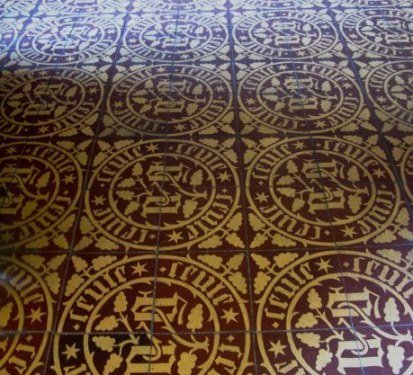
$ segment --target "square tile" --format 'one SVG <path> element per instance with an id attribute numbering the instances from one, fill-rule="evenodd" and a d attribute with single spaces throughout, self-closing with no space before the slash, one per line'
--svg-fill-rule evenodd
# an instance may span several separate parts
<path id="1" fill-rule="evenodd" d="M 246 245 L 245 238 L 245 225 L 241 205 L 241 188 L 219 186 L 211 189 L 203 187 L 172 188 L 165 186 L 162 193 L 165 197 L 161 206 L 160 230 L 159 237 L 159 250 L 180 250 L 193 251 L 218 249 L 223 250 L 244 250 Z"/>
<path id="2" fill-rule="evenodd" d="M 93 127 L 95 126 L 104 91 L 103 82 L 87 71 L 82 69 L 74 68 L 42 68 L 32 70 L 28 69 L 16 71 L 10 71 L 4 70 L 0 79 L 0 94 L 3 98 L 2 103 L 4 113 L 0 122 L 0 133 L 6 136 L 20 139 L 28 137 L 33 139 L 53 136 L 58 134 L 64 136 L 73 136 L 78 134 L 93 135 Z"/>
<path id="3" fill-rule="evenodd" d="M 256 322 L 255 330 L 259 332 L 289 330 L 317 330 L 347 328 L 351 327 L 351 316 L 347 301 L 345 286 L 342 279 L 340 265 L 340 259 L 337 252 L 333 250 L 320 250 L 312 252 L 294 251 L 270 251 L 254 252 L 250 254 L 251 276 L 250 282 L 252 289 L 252 300 Z"/>
<path id="4" fill-rule="evenodd" d="M 153 330 L 155 334 L 166 333 L 187 333 L 193 335 L 211 332 L 249 331 L 251 327 L 248 281 L 247 257 L 244 252 L 199 252 L 189 256 L 184 253 L 163 254 L 159 256 L 157 264 L 158 270 L 155 291 Z"/>
<path id="5" fill-rule="evenodd" d="M 76 221 L 85 174 L 85 170 L 88 163 L 88 154 L 92 143 L 91 139 L 76 139 L 70 138 L 66 141 L 54 139 L 48 142 L 38 142 L 32 141 L 11 143 L 6 147 L 10 154 L 2 158 L 4 165 L 1 169 L 4 192 L 0 211 L 4 218 L 3 222 L 0 227 L 1 237 L 0 248 L 4 250 L 15 250 L 22 249 L 47 251 L 70 250 L 72 234 Z M 13 160 L 19 161 L 14 166 L 9 167 Z"/>
<path id="6" fill-rule="evenodd" d="M 63 286 L 68 257 L 68 253 L 49 254 L 51 253 L 35 254 L 26 252 L 18 254 L 2 254 L 0 258 L 0 278 L 2 286 L 0 290 L 1 305 L 0 310 L 2 333 L 11 332 L 21 332 L 49 332 L 53 330 L 58 310 L 58 304 Z M 5 348 L 2 344 L 0 348 Z"/>
<path id="7" fill-rule="evenodd" d="M 36 1 L 28 0 L 4 0 L 0 6 L 0 16 L 3 18 L 9 18 L 13 20 L 22 16 L 30 16 L 36 8 L 38 4 L 41 0 L 34 0 Z"/>
<path id="8" fill-rule="evenodd" d="M 49 346 L 49 335 L 46 333 L 21 333 L 17 334 L 0 334 L 0 355 L 2 356 L 2 360 L 0 364 L 0 371 L 6 374 L 20 374 L 27 373 L 42 374 L 46 372 L 46 366 L 47 354 Z"/>
<path id="9" fill-rule="evenodd" d="M 63 295 L 56 332 L 61 333 L 95 333 L 109 335 L 117 333 L 151 333 L 153 316 L 154 289 L 156 274 L 156 255 L 148 255 L 129 256 L 124 254 L 101 255 L 95 254 L 72 255 L 70 262 L 66 282 L 63 288 Z"/>
<path id="10" fill-rule="evenodd" d="M 351 375 L 361 375 L 363 372 L 361 361 L 359 357 L 359 344 L 352 330 L 343 330 L 333 329 L 315 331 L 311 330 L 301 331 L 258 333 L 257 338 L 259 354 L 257 360 L 258 365 L 263 373 L 272 373 L 279 372 L 287 374 L 304 374 L 309 372 L 330 374 L 339 373 L 343 373 Z"/>
<path id="11" fill-rule="evenodd" d="M 342 266 L 343 276 L 347 298 L 347 305 L 352 317 L 353 324 L 356 328 L 392 325 L 397 326 L 413 324 L 412 295 L 413 278 L 411 262 L 413 255 L 412 247 L 373 248 L 355 251 L 343 250 L 339 251 L 340 262 Z"/>
<path id="12" fill-rule="evenodd" d="M 413 370 L 412 355 L 412 334 L 413 326 L 399 327 L 393 327 L 389 326 L 380 328 L 378 327 L 370 329 L 358 329 L 356 334 L 359 341 L 360 359 L 363 370 L 363 374 L 370 375 L 374 374 L 381 375 L 392 373 L 409 373 Z"/>
<path id="13" fill-rule="evenodd" d="M 106 13 L 111 15 L 127 11 L 130 1 L 128 0 L 99 0 L 87 2 L 68 2 L 64 0 L 41 0 L 37 12 L 39 14 L 58 15 L 65 14 L 72 15 L 87 14 Z"/>

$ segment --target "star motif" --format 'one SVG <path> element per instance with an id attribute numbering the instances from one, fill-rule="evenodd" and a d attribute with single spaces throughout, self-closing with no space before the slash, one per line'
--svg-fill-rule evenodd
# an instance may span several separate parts
<path id="1" fill-rule="evenodd" d="M 254 105 L 255 104 L 255 100 L 252 98 L 248 98 L 246 101 L 248 105 Z"/>
<path id="2" fill-rule="evenodd" d="M 385 173 L 382 169 L 378 168 L 374 170 L 372 174 L 376 177 L 379 178 L 383 177 L 385 174 Z"/>
<path id="3" fill-rule="evenodd" d="M 14 239 L 14 236 L 12 232 L 8 231 L 4 232 L 0 237 L 0 241 L 6 243 L 7 243 Z"/>
<path id="4" fill-rule="evenodd" d="M 105 198 L 103 198 L 103 195 L 98 195 L 100 196 L 95 196 L 93 200 L 93 202 L 96 206 L 103 205 L 105 202 Z"/>
<path id="5" fill-rule="evenodd" d="M 166 71 L 163 67 L 159 67 L 161 68 L 158 68 L 157 72 L 158 70 L 158 73 L 162 73 L 161 74 L 165 72 Z"/>
<path id="6" fill-rule="evenodd" d="M 231 177 L 227 172 L 226 170 L 225 172 L 223 172 L 218 175 L 218 179 L 219 179 L 221 183 L 226 181 L 230 181 L 230 177 Z"/>
<path id="7" fill-rule="evenodd" d="M 133 271 L 132 274 L 138 274 L 140 278 L 142 275 L 142 273 L 147 272 L 146 268 L 146 264 L 142 264 L 138 262 L 137 265 L 132 267 Z"/>
<path id="8" fill-rule="evenodd" d="M 267 196 L 264 192 L 260 193 L 257 193 L 255 199 L 259 201 L 261 203 L 267 202 L 268 198 L 268 194 Z"/>
<path id="9" fill-rule="evenodd" d="M 318 269 L 319 271 L 323 271 L 327 273 L 329 269 L 330 268 L 334 268 L 330 265 L 330 261 L 328 260 L 321 259 L 319 263 L 315 263 L 317 264 L 319 268 Z"/>
<path id="10" fill-rule="evenodd" d="M 66 360 L 70 359 L 71 358 L 77 359 L 77 352 L 81 351 L 80 350 L 80 349 L 76 347 L 76 343 L 72 343 L 74 344 L 70 346 L 66 344 L 65 345 L 66 349 L 62 354 L 66 356 Z"/>
<path id="11" fill-rule="evenodd" d="M 300 150 L 304 149 L 304 142 L 301 141 L 297 141 L 294 145 L 294 146 L 296 150 Z"/>
<path id="12" fill-rule="evenodd" d="M 42 320 L 42 316 L 46 314 L 45 313 L 41 311 L 40 307 L 36 309 L 31 309 L 31 314 L 27 316 L 30 320 L 31 324 L 32 324 L 36 321 L 40 322 L 41 324 Z"/>
<path id="13" fill-rule="evenodd" d="M 286 347 L 286 345 L 282 345 L 281 342 L 281 340 L 278 340 L 277 343 L 273 343 L 271 340 L 271 349 L 268 350 L 271 352 L 273 352 L 275 357 L 276 357 L 281 354 L 285 354 L 284 350 Z"/>
<path id="14" fill-rule="evenodd" d="M 236 316 L 240 313 L 238 313 L 233 311 L 233 310 L 232 306 L 229 310 L 224 310 L 224 314 L 223 314 L 222 318 L 225 319 L 227 324 L 231 321 L 237 322 Z"/>
<path id="15" fill-rule="evenodd" d="M 13 145 L 12 147 L 8 147 L 6 150 L 6 152 L 8 155 L 12 155 L 16 153 L 16 149 Z"/>
<path id="16" fill-rule="evenodd" d="M 150 152 L 155 153 L 157 150 L 158 152 L 158 146 L 155 144 L 151 143 L 151 144 L 147 146 L 147 150 Z"/>
<path id="17" fill-rule="evenodd" d="M 114 106 L 116 109 L 123 108 L 124 104 L 124 103 L 120 101 L 116 101 L 114 104 Z"/>
<path id="18" fill-rule="evenodd" d="M 174 242 L 176 245 L 180 240 L 184 239 L 182 237 L 182 232 L 177 232 L 173 231 L 172 234 L 168 234 L 169 240 L 169 242 Z"/>
<path id="19" fill-rule="evenodd" d="M 354 238 L 354 236 L 356 233 L 354 229 L 354 227 L 348 227 L 346 224 L 345 229 L 340 230 L 344 233 L 345 238 L 346 237 Z"/>
<path id="20" fill-rule="evenodd" d="M 175 125 L 175 130 L 179 132 L 184 131 L 185 131 L 185 125 L 183 124 L 179 124 Z"/>
<path id="21" fill-rule="evenodd" d="M 66 176 L 65 176 L 63 180 L 64 183 L 66 184 L 70 184 L 74 182 L 74 178 L 73 174 L 71 174 Z"/>

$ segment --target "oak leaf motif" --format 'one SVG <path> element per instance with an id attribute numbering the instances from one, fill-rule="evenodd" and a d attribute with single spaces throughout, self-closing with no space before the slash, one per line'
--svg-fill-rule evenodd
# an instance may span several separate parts
<path id="1" fill-rule="evenodd" d="M 203 308 L 202 304 L 197 304 L 196 306 L 192 308 L 190 313 L 188 316 L 188 321 L 186 325 L 186 327 L 192 331 L 194 331 L 198 329 L 201 329 L 203 325 Z"/>
<path id="2" fill-rule="evenodd" d="M 113 353 L 112 353 L 110 357 L 106 363 L 104 369 L 103 375 L 109 375 L 113 373 L 120 367 L 123 361 L 123 357 L 120 356 L 120 355 Z"/>
<path id="3" fill-rule="evenodd" d="M 92 340 L 98 348 L 102 350 L 110 353 L 114 351 L 113 350 L 116 340 L 115 342 L 115 339 L 109 336 L 94 336 L 92 339 Z"/>
<path id="4" fill-rule="evenodd" d="M 297 334 L 297 338 L 304 344 L 310 347 L 317 348 L 321 347 L 320 346 L 320 342 L 321 338 L 319 334 L 317 334 L 309 332 L 304 332 L 306 333 L 299 333 Z"/>
<path id="5" fill-rule="evenodd" d="M 181 352 L 180 358 L 177 364 L 178 366 L 178 374 L 181 375 L 192 375 L 194 371 L 192 371 L 195 367 L 197 359 L 196 355 L 192 353 L 183 352 L 182 354 Z"/>
<path id="6" fill-rule="evenodd" d="M 404 348 L 400 346 L 390 345 L 387 348 L 387 354 L 386 356 L 393 371 L 393 375 L 394 374 L 398 375 L 403 367 L 403 363 L 405 359 L 405 352 Z"/>
<path id="7" fill-rule="evenodd" d="M 96 330 L 99 331 L 111 331 L 119 326 L 115 316 L 113 315 L 109 315 L 111 316 L 105 317 L 103 318 L 96 327 Z"/>
<path id="8" fill-rule="evenodd" d="M 123 291 L 119 293 L 118 294 L 115 299 L 114 304 L 114 312 L 121 313 L 126 311 L 127 309 L 128 304 L 126 296 L 124 292 Z"/>
<path id="9" fill-rule="evenodd" d="M 228 277 L 229 280 L 235 287 L 238 291 L 245 294 L 246 292 L 247 294 L 247 284 L 245 278 L 242 273 L 238 271 Z"/>
<path id="10" fill-rule="evenodd" d="M 217 270 L 218 269 L 222 266 L 223 260 L 223 258 L 215 255 L 206 254 L 204 255 L 200 255 L 199 254 L 198 259 L 212 268 Z"/>
<path id="11" fill-rule="evenodd" d="M 296 324 L 296 328 L 310 328 L 314 327 L 317 323 L 318 322 L 316 318 L 313 313 L 309 312 L 302 315 L 301 316 L 298 320 Z"/>
<path id="12" fill-rule="evenodd" d="M 257 274 L 257 275 L 254 280 L 254 290 L 255 294 L 260 294 L 267 286 L 271 278 L 270 276 L 261 271 L 260 270 Z"/>

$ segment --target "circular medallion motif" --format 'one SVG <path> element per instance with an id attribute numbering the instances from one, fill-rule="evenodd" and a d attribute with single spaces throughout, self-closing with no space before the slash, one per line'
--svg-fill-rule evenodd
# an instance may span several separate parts
<path id="1" fill-rule="evenodd" d="M 371 52 L 385 56 L 402 57 L 408 58 L 413 56 L 413 50 L 411 46 L 413 43 L 413 13 L 404 11 L 394 10 L 385 10 L 367 10 L 348 15 L 341 23 L 341 29 L 347 40 L 356 46 Z"/>
<path id="2" fill-rule="evenodd" d="M 402 334 L 403 330 L 392 329 L 384 330 L 378 327 L 403 321 L 411 325 L 413 318 L 411 302 L 412 275 L 404 268 L 384 258 L 373 254 L 347 251 L 340 251 L 340 258 L 344 262 L 341 270 L 337 265 L 337 254 L 333 252 L 324 252 L 300 257 L 296 254 L 295 260 L 287 266 L 273 274 L 260 300 L 257 316 L 257 331 L 273 330 L 275 326 L 287 330 L 288 346 L 300 367 L 310 374 L 330 373 L 326 369 L 330 362 L 343 374 L 365 363 L 366 368 L 378 366 L 382 369 L 386 359 L 382 348 L 390 350 L 389 345 L 411 344 L 411 336 Z M 258 344 L 266 366 L 272 375 L 278 373 L 277 362 L 281 365 L 283 358 L 273 359 L 271 340 L 264 340 L 259 334 Z M 355 327 L 366 326 L 367 330 L 360 329 L 356 336 L 344 337 L 336 327 L 351 329 L 353 323 Z M 405 374 L 412 372 L 413 366 L 412 361 L 402 356 L 401 365 Z M 364 351 L 354 350 L 355 340 L 363 347 Z M 329 331 L 328 337 L 321 338 L 323 328 Z M 311 333 L 296 332 L 296 330 L 311 329 Z M 284 262 L 293 254 L 284 254 Z"/>
<path id="3" fill-rule="evenodd" d="M 283 141 L 265 149 L 255 158 L 247 173 L 247 186 L 259 186 L 259 194 L 253 196 L 250 189 L 246 194 L 254 213 L 275 232 L 301 243 L 329 246 L 333 244 L 330 235 L 332 225 L 336 241 L 340 245 L 348 245 L 363 242 L 381 233 L 392 221 L 397 213 L 400 201 L 400 191 L 396 185 L 384 183 L 395 179 L 387 165 L 373 153 L 351 142 L 329 138 L 318 137 L 313 140 L 318 145 L 314 155 L 313 144 L 300 139 Z M 301 143 L 300 151 L 295 147 Z"/>
<path id="4" fill-rule="evenodd" d="M 325 52 L 332 48 L 334 44 L 337 40 L 337 36 L 333 26 L 322 19 L 312 15 L 301 12 L 289 11 L 279 11 L 277 12 L 269 12 L 258 14 L 243 19 L 235 28 L 234 34 L 239 44 L 249 51 L 266 57 L 292 59 L 312 57 Z"/>
<path id="5" fill-rule="evenodd" d="M 310 132 L 318 133 L 332 130 L 343 127 L 356 118 L 361 111 L 363 103 L 362 94 L 354 80 L 338 70 L 329 67 L 311 63 L 297 63 L 293 65 L 286 63 L 268 65 L 251 72 L 241 83 L 239 95 L 242 109 L 255 119 L 263 124 L 284 132 L 300 133 L 308 131 L 308 124 L 310 121 L 313 127 Z"/>
<path id="6" fill-rule="evenodd" d="M 193 11 L 201 9 L 204 11 L 207 10 L 213 10 L 219 7 L 223 0 L 199 0 L 195 2 L 191 0 L 173 0 L 166 2 L 162 0 L 148 0 L 144 2 L 139 0 L 135 0 L 137 7 L 145 9 L 154 9 L 158 10 L 162 12 L 173 12 L 176 14 L 177 11 L 182 12 Z"/>
<path id="7" fill-rule="evenodd" d="M 403 157 L 401 163 L 401 175 L 405 190 L 412 203 L 413 201 L 413 183 L 412 185 L 413 179 L 413 146 L 408 148 Z"/>
<path id="8" fill-rule="evenodd" d="M 223 117 L 230 105 L 231 91 L 230 85 L 218 75 L 206 69 L 196 67 L 176 65 L 172 68 L 172 72 L 167 70 L 165 66 L 144 68 L 127 76 L 118 82 L 109 93 L 109 113 L 122 126 L 133 132 L 139 132 L 159 135 L 160 131 L 175 135 L 191 133 L 210 125 Z"/>
<path id="9" fill-rule="evenodd" d="M 60 14 L 77 14 L 79 15 L 88 13 L 92 14 L 97 12 L 112 11 L 120 11 L 127 8 L 129 4 L 129 0 L 90 0 L 86 1 L 82 0 L 42 0 L 46 7 Z"/>
<path id="10" fill-rule="evenodd" d="M 227 33 L 224 25 L 215 19 L 201 14 L 187 15 L 184 14 L 179 16 L 178 25 L 176 15 L 167 15 L 159 15 L 148 18 L 143 18 L 139 19 L 138 23 L 127 30 L 124 37 L 124 42 L 131 53 L 149 59 L 155 59 L 165 61 L 187 61 L 207 56 L 221 48 L 227 41 Z"/>
<path id="11" fill-rule="evenodd" d="M 2 99 L 0 105 L 0 133 L 6 136 L 19 138 L 32 137 L 42 137 L 59 133 L 74 127 L 85 120 L 99 108 L 103 89 L 101 85 L 92 74 L 76 69 L 42 69 L 14 75 L 0 82 L 0 95 Z"/>
<path id="12" fill-rule="evenodd" d="M 347 8 L 353 7 L 357 8 L 362 9 L 366 7 L 372 8 L 393 7 L 401 6 L 402 5 L 409 2 L 407 1 L 409 0 L 345 0 L 345 2 L 342 1 L 344 0 L 330 0 L 331 3 L 335 3 Z"/>
<path id="13" fill-rule="evenodd" d="M 313 6 L 311 5 L 318 1 L 314 0 L 310 3 L 306 0 L 249 0 L 245 0 L 239 3 L 243 4 L 241 8 L 250 10 L 251 9 L 255 10 L 260 9 L 260 10 L 270 8 L 280 9 L 281 8 L 286 9 L 290 8 L 293 9 L 300 8 L 304 9 Z"/>
<path id="14" fill-rule="evenodd" d="M 118 29 L 115 23 L 108 18 L 95 17 L 91 16 L 74 16 L 72 17 L 64 17 L 42 20 L 25 32 L 18 44 L 18 51 L 23 58 L 32 62 L 46 64 L 73 64 L 99 55 L 106 50 L 115 45 L 118 38 Z"/>
<path id="15" fill-rule="evenodd" d="M 10 245 L 18 246 L 41 236 L 62 222 L 76 205 L 79 198 L 82 181 L 82 173 L 74 157 L 68 152 L 50 144 L 31 142 L 27 144 L 21 142 L 4 145 L 0 148 L 2 157 L 0 161 L 0 180 L 3 193 L 0 202 L 0 208 L 3 219 L 0 225 L 0 236 L 2 240 L 0 248 L 10 248 Z M 19 157 L 20 159 L 16 168 L 16 161 Z"/>
<path id="16" fill-rule="evenodd" d="M 369 96 L 374 103 L 376 107 L 386 115 L 411 127 L 413 123 L 413 62 L 393 62 L 378 67 L 371 72 L 367 78 L 366 84 Z"/>
<path id="17" fill-rule="evenodd" d="M 26 264 L 10 257 L 0 257 L 0 302 L 1 324 L 3 332 L 10 331 L 16 332 L 33 331 L 48 331 L 52 330 L 53 317 L 52 298 L 43 279 Z M 2 336 L 0 351 L 0 371 L 5 371 L 14 368 L 28 374 L 32 373 L 39 364 L 48 340 L 47 335 L 39 337 L 39 341 L 34 342 L 27 339 L 26 335 L 15 334 L 8 336 Z M 24 255 L 28 263 L 37 256 Z M 31 353 L 30 358 L 26 358 L 25 353 Z M 25 350 L 21 350 L 24 346 Z"/>
<path id="18" fill-rule="evenodd" d="M 8 23 L 10 22 L 5 22 L 4 20 L 0 20 L 0 53 L 7 51 L 10 46 L 13 42 L 17 34 L 16 30 Z"/>
<path id="19" fill-rule="evenodd" d="M 177 247 L 190 246 L 203 240 L 222 228 L 230 218 L 237 206 L 239 199 L 239 191 L 231 192 L 221 185 L 223 181 L 233 186 L 239 186 L 237 174 L 233 166 L 217 152 L 205 146 L 183 141 L 170 141 L 166 143 L 160 142 L 146 142 L 129 146 L 115 153 L 104 161 L 93 174 L 86 196 L 86 205 L 89 216 L 95 227 L 113 241 L 123 246 L 145 250 L 157 247 L 158 232 L 169 240 L 162 250 L 171 250 Z M 169 155 L 164 160 L 165 146 Z M 163 222 L 159 228 L 160 213 Z"/>
<path id="20" fill-rule="evenodd" d="M 230 320 L 226 316 L 235 317 L 242 330 L 249 331 L 248 313 L 242 299 L 230 282 L 218 272 L 198 261 L 193 260 L 188 257 L 159 256 L 158 261 L 155 256 L 137 256 L 118 260 L 114 257 L 103 256 L 93 259 L 92 265 L 80 258 L 74 258 L 75 266 L 81 271 L 70 278 L 65 293 L 69 299 L 62 314 L 58 328 L 59 332 L 74 330 L 78 332 L 100 332 L 107 335 L 113 332 L 124 332 L 130 334 L 116 338 L 123 344 L 113 346 L 113 350 L 107 351 L 98 338 L 86 334 L 82 344 L 88 370 L 93 374 L 103 374 L 105 366 L 112 355 L 121 359 L 117 368 L 121 373 L 147 373 L 148 363 L 151 362 L 151 369 L 164 367 L 168 372 L 182 366 L 184 356 L 194 362 L 191 368 L 198 368 L 197 373 L 202 374 L 213 373 L 219 364 L 218 357 L 228 357 L 235 360 L 233 368 L 243 368 L 249 354 L 250 344 L 249 334 L 240 335 L 238 340 L 231 343 L 226 347 L 222 347 L 224 339 L 219 335 L 195 335 L 201 332 L 220 332 L 227 329 Z M 56 336 L 53 349 L 56 367 L 60 369 L 72 364 L 69 358 L 59 355 L 65 348 L 62 337 Z M 152 331 L 164 334 L 154 338 L 155 353 L 150 351 L 150 339 Z M 158 293 L 154 297 L 155 269 L 159 270 L 156 279 Z M 147 335 L 136 334 L 136 332 L 147 332 Z M 189 332 L 193 335 L 186 335 L 181 332 Z M 82 279 L 81 285 L 74 287 Z M 93 275 L 90 270 L 98 271 Z"/>

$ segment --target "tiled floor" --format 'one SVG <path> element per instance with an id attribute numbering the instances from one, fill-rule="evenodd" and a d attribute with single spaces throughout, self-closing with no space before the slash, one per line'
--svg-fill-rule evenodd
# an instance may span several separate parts
<path id="1" fill-rule="evenodd" d="M 176 374 L 180 375 L 361 374 L 413 374 L 413 0 L 27 0 L 0 0 L 0 374 Z"/>

